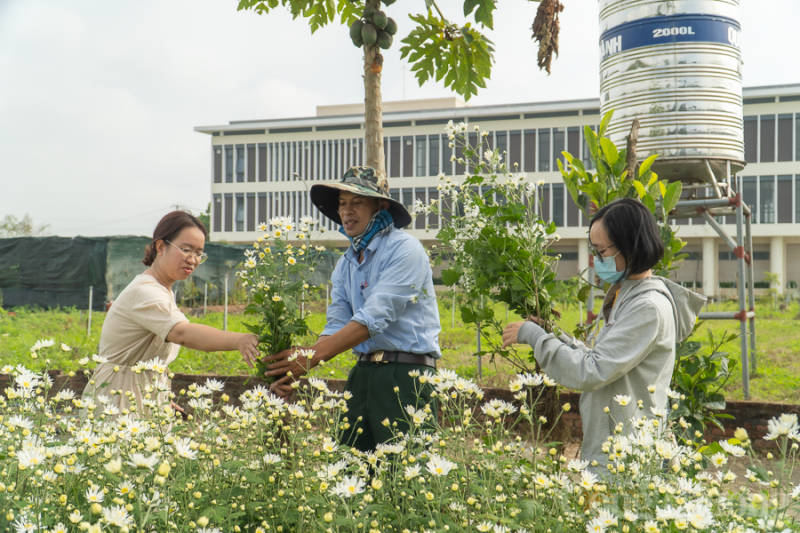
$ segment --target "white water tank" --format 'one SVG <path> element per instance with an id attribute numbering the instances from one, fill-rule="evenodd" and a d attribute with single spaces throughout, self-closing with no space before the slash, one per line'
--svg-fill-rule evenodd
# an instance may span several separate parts
<path id="1" fill-rule="evenodd" d="M 739 9 L 739 0 L 600 0 L 600 83 L 601 111 L 616 110 L 606 135 L 618 146 L 624 146 L 633 118 L 639 118 L 640 126 L 637 148 L 637 159 L 641 160 L 653 154 L 659 154 L 658 163 L 653 167 L 661 176 L 684 181 L 706 181 L 709 166 L 721 181 L 729 163 L 732 174 L 744 167 L 742 96 Z"/>

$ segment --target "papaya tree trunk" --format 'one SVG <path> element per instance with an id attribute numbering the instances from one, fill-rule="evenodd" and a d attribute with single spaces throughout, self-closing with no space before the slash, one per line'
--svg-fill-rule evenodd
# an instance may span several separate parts
<path id="1" fill-rule="evenodd" d="M 377 45 L 364 45 L 364 53 L 365 119 L 365 137 L 366 165 L 374 168 L 380 172 L 386 174 L 383 140 L 381 81 L 381 74 L 383 58 Z M 376 10 L 380 10 L 380 0 L 367 0 L 366 4 L 372 5 Z"/>

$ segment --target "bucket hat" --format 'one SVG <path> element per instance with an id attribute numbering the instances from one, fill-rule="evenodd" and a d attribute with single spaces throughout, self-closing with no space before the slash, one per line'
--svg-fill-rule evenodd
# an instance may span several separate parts
<path id="1" fill-rule="evenodd" d="M 390 196 L 388 182 L 384 174 L 371 167 L 363 166 L 354 166 L 349 168 L 339 183 L 319 184 L 313 185 L 310 190 L 310 197 L 313 204 L 327 217 L 341 226 L 341 219 L 338 213 L 338 205 L 339 191 L 346 191 L 358 195 L 382 199 L 389 202 L 389 212 L 392 217 L 395 227 L 402 228 L 409 225 L 412 220 L 411 216 L 401 203 Z"/>

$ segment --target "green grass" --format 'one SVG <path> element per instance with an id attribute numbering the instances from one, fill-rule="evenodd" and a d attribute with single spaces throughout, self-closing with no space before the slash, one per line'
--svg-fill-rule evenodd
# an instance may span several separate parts
<path id="1" fill-rule="evenodd" d="M 45 366 L 44 358 L 51 359 L 51 367 L 66 371 L 79 369 L 78 359 L 96 353 L 105 313 L 93 312 L 91 333 L 86 335 L 87 313 L 74 310 L 40 311 L 18 308 L 14 317 L 0 311 L 0 365 L 23 363 L 30 368 L 41 369 Z M 800 322 L 795 317 L 799 315 L 798 303 L 794 302 L 787 310 L 774 312 L 771 303 L 757 304 L 756 330 L 758 343 L 757 362 L 758 372 L 750 376 L 751 400 L 800 403 Z M 457 315 L 453 328 L 450 300 L 440 299 L 440 315 L 443 328 L 439 341 L 444 355 L 440 366 L 455 370 L 465 377 L 477 379 L 476 334 L 474 329 L 464 327 Z M 249 370 L 236 352 L 207 353 L 182 348 L 178 359 L 170 366 L 173 372 L 232 375 L 247 374 Z M 482 363 L 482 376 L 478 383 L 485 387 L 504 387 L 513 373 L 513 367 L 506 361 L 491 362 L 484 356 Z M 354 360 L 350 353 L 338 356 L 319 372 L 333 378 L 345 378 Z M 725 331 L 739 333 L 739 323 L 734 321 L 707 321 L 698 331 L 696 339 L 705 340 L 708 328 L 719 338 Z M 732 378 L 725 390 L 726 398 L 742 399 L 741 365 L 737 364 Z M 31 359 L 29 349 L 37 340 L 51 338 L 56 341 L 56 346 L 47 350 L 45 357 L 35 360 Z M 578 320 L 578 308 L 565 309 L 559 325 L 571 331 Z M 210 313 L 204 317 L 190 317 L 190 321 L 222 328 L 222 313 Z M 229 315 L 229 331 L 246 332 L 243 323 L 255 318 L 239 315 Z M 309 323 L 312 331 L 321 332 L 325 319 L 321 311 L 310 314 Z M 740 361 L 740 344 L 738 338 L 723 347 L 735 361 Z M 496 315 L 504 320 L 505 307 L 496 305 Z M 735 310 L 735 302 L 725 302 L 721 310 Z M 61 342 L 73 348 L 71 352 L 63 352 L 59 347 Z M 305 345 L 313 342 L 313 336 L 302 340 Z M 511 314 L 508 321 L 519 320 L 518 316 Z"/>

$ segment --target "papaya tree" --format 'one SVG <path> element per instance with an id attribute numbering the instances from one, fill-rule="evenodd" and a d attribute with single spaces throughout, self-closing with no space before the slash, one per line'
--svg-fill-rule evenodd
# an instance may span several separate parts
<path id="1" fill-rule="evenodd" d="M 420 85 L 431 79 L 441 81 L 467 101 L 487 84 L 494 61 L 493 43 L 482 31 L 493 29 L 493 13 L 497 7 L 497 0 L 463 0 L 463 21 L 446 17 L 435 0 L 425 0 L 425 13 L 408 16 L 414 26 L 402 41 L 401 57 L 409 62 Z M 381 77 L 383 58 L 381 51 L 391 48 L 399 28 L 397 22 L 386 14 L 381 7 L 393 5 L 397 0 L 239 0 L 238 10 L 251 10 L 261 15 L 282 7 L 287 8 L 294 18 L 303 17 L 307 19 L 312 34 L 322 27 L 337 21 L 349 27 L 350 38 L 355 46 L 363 49 L 366 164 L 385 173 L 382 118 Z M 540 3 L 532 28 L 533 37 L 539 44 L 538 65 L 549 73 L 553 54 L 558 54 L 559 13 L 564 9 L 560 0 L 534 0 Z"/>

